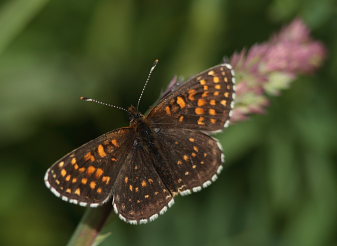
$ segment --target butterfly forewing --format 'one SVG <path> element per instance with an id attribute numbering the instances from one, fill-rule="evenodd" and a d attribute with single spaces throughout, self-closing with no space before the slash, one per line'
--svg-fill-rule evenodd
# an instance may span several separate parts
<path id="1" fill-rule="evenodd" d="M 229 64 L 221 64 L 205 71 L 192 78 L 178 87 L 172 92 L 163 97 L 157 106 L 152 109 L 147 117 L 152 123 L 158 127 L 163 127 L 193 129 L 197 129 L 207 131 L 217 131 L 221 130 L 229 124 L 230 113 L 233 107 L 234 93 L 234 72 Z"/>
<path id="2" fill-rule="evenodd" d="M 133 132 L 128 128 L 121 128 L 103 135 L 91 141 L 68 154 L 55 163 L 52 167 L 48 169 L 45 178 L 45 182 L 48 188 L 50 188 L 54 194 L 66 201 L 84 206 L 89 206 L 94 207 L 104 203 L 109 199 L 112 193 L 112 187 L 115 181 L 119 171 L 124 161 L 123 155 L 127 153 L 132 143 Z"/>

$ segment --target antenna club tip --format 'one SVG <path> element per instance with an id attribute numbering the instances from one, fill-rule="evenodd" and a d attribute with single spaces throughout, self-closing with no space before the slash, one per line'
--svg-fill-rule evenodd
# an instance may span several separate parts
<path id="1" fill-rule="evenodd" d="M 85 97 L 81 96 L 80 99 L 80 100 L 87 101 L 92 101 L 92 99 Z"/>

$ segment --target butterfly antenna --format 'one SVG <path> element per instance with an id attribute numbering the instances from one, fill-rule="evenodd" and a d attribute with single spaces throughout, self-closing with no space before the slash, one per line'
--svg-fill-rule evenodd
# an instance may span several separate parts
<path id="1" fill-rule="evenodd" d="M 160 60 L 156 59 L 153 64 L 151 68 L 145 83 L 140 95 L 138 101 L 137 105 L 137 109 L 138 111 L 139 104 L 143 95 L 145 89 L 149 81 L 150 77 L 152 73 L 159 61 Z"/>
<path id="2" fill-rule="evenodd" d="M 95 99 L 84 97 L 80 97 L 81 100 L 89 102 L 93 102 L 103 105 L 113 108 L 114 108 L 128 112 L 129 111 L 121 107 L 106 103 L 99 101 Z"/>

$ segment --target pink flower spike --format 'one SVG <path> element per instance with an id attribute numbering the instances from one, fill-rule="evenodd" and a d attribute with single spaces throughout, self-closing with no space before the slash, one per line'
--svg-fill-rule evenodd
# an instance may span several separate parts
<path id="1" fill-rule="evenodd" d="M 230 60 L 237 74 L 237 94 L 235 107 L 233 111 L 232 123 L 247 119 L 250 114 L 263 114 L 269 102 L 267 95 L 279 95 L 282 89 L 287 89 L 299 74 L 309 74 L 315 71 L 322 63 L 326 56 L 326 49 L 321 42 L 313 40 L 310 34 L 310 30 L 301 19 L 296 19 L 290 24 L 284 28 L 269 41 L 261 44 L 255 45 L 248 51 L 244 50 L 239 53 L 235 53 Z"/>

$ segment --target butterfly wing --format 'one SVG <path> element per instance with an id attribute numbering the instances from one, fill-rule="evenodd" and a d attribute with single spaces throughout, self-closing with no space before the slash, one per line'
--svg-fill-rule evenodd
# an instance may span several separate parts
<path id="1" fill-rule="evenodd" d="M 228 64 L 221 64 L 205 71 L 191 78 L 191 79 L 179 86 L 172 92 L 163 97 L 160 101 L 158 105 L 153 108 L 146 118 L 151 122 L 153 127 L 159 127 L 195 129 L 214 132 L 215 131 L 221 130 L 229 124 L 230 113 L 233 107 L 233 103 L 235 95 L 234 86 L 235 81 L 232 67 Z"/>
<path id="2" fill-rule="evenodd" d="M 159 161 L 159 157 L 151 144 L 141 139 L 138 143 L 136 140 L 125 160 L 125 163 L 120 171 L 114 186 L 113 191 L 114 200 L 113 201 L 114 210 L 122 220 L 132 224 L 142 224 L 155 219 L 166 211 L 168 207 L 172 206 L 174 202 L 173 197 L 168 188 L 164 183 L 155 168 L 155 164 Z"/>
<path id="3" fill-rule="evenodd" d="M 215 139 L 202 132 L 188 129 L 174 129 L 162 128 L 157 134 L 156 139 L 161 139 L 155 143 L 163 161 L 154 163 L 157 172 L 161 174 L 164 184 L 174 184 L 174 187 L 170 186 L 171 192 L 174 194 L 188 195 L 192 192 L 196 192 L 208 186 L 217 179 L 217 174 L 221 173 L 224 156 L 222 152 L 222 148 L 219 142 Z M 170 173 L 166 172 L 170 169 Z"/>
<path id="4" fill-rule="evenodd" d="M 131 128 L 121 128 L 103 135 L 85 144 L 66 155 L 48 169 L 45 176 L 45 184 L 55 195 L 66 201 L 84 206 L 96 207 L 108 201 L 112 194 L 112 188 L 121 167 L 124 162 L 124 158 L 133 142 L 134 132 Z"/>
<path id="5" fill-rule="evenodd" d="M 139 224 L 146 223 L 155 219 L 161 214 L 165 213 L 168 208 L 174 204 L 174 196 L 179 194 L 186 195 L 192 192 L 196 192 L 208 186 L 214 181 L 221 170 L 224 159 L 220 145 L 217 140 L 199 131 L 184 129 L 172 129 L 164 128 L 155 133 L 153 142 L 143 141 L 142 139 L 137 143 L 133 145 L 118 176 L 113 189 L 114 203 L 114 209 L 121 219 L 132 224 Z"/>

